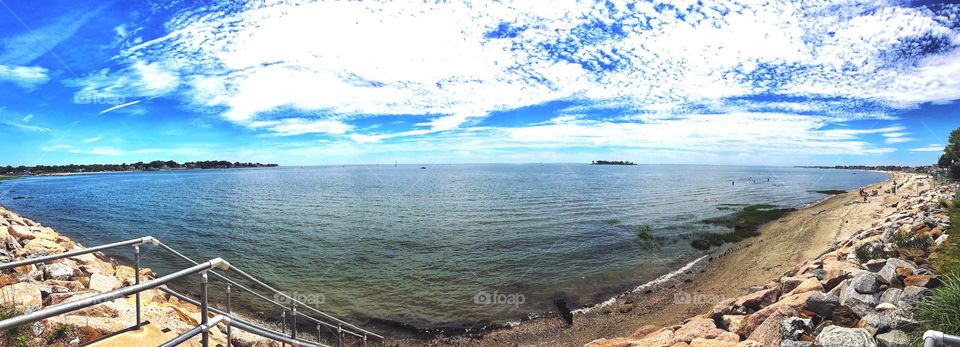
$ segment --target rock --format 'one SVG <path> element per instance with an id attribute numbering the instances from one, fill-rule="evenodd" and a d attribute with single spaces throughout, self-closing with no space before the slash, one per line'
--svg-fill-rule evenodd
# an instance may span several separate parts
<path id="1" fill-rule="evenodd" d="M 895 305 L 899 298 L 902 292 L 902 289 L 896 288 L 889 288 L 883 292 L 880 298 L 880 303 L 889 303 Z"/>
<path id="2" fill-rule="evenodd" d="M 809 296 L 805 304 L 806 309 L 820 316 L 828 319 L 832 317 L 833 308 L 840 306 L 840 300 L 836 295 L 820 292 L 815 292 Z"/>
<path id="3" fill-rule="evenodd" d="M 906 261 L 896 258 L 888 258 L 886 264 L 877 274 L 877 278 L 880 282 L 891 285 L 899 285 L 899 281 L 897 279 L 897 268 L 905 267 L 915 272 L 916 266 Z"/>
<path id="4" fill-rule="evenodd" d="M 930 288 L 934 288 L 940 285 L 941 281 L 935 277 L 931 275 L 912 275 L 905 278 L 903 282 L 905 286 L 914 286 Z"/>
<path id="5" fill-rule="evenodd" d="M 737 299 L 734 305 L 737 306 L 744 307 L 752 311 L 756 311 L 771 304 L 776 301 L 780 294 L 778 288 L 771 288 L 758 291 L 741 297 Z"/>
<path id="6" fill-rule="evenodd" d="M 804 293 L 814 291 L 820 292 L 824 289 L 820 281 L 815 278 L 809 278 L 799 284 L 798 286 L 788 293 L 788 295 L 792 295 Z"/>
<path id="7" fill-rule="evenodd" d="M 812 325 L 810 319 L 804 319 L 797 317 L 789 317 L 789 318 L 782 320 L 780 326 L 780 336 L 782 340 L 788 340 L 797 341 L 801 340 L 801 337 L 805 335 L 809 336 L 812 332 Z"/>
<path id="8" fill-rule="evenodd" d="M 799 277 L 781 277 L 780 280 L 782 292 L 787 293 L 793 290 L 803 282 L 807 278 Z"/>
<path id="9" fill-rule="evenodd" d="M 898 308 L 894 305 L 890 303 L 879 303 L 881 304 L 877 305 L 875 309 L 882 312 L 887 311 L 893 311 L 897 309 Z"/>
<path id="10" fill-rule="evenodd" d="M 896 306 L 902 309 L 911 310 L 915 309 L 922 299 L 932 295 L 932 291 L 927 288 L 915 286 L 910 286 L 903 289 L 897 302 Z"/>
<path id="11" fill-rule="evenodd" d="M 99 274 L 94 274 L 90 277 L 90 281 L 88 287 L 93 290 L 100 292 L 107 292 L 119 288 L 121 285 L 120 281 L 115 277 L 111 276 L 107 276 Z"/>
<path id="12" fill-rule="evenodd" d="M 868 271 L 873 272 L 875 273 L 880 271 L 886 264 L 886 260 L 880 259 L 872 259 L 865 263 L 864 264 L 864 265 Z"/>
<path id="13" fill-rule="evenodd" d="M 98 292 L 84 289 L 84 290 L 74 292 L 58 293 L 53 293 L 47 296 L 43 301 L 45 306 L 56 305 L 61 304 L 74 297 L 80 295 L 84 297 L 89 296 L 92 294 L 98 294 Z"/>
<path id="14" fill-rule="evenodd" d="M 864 294 L 872 294 L 876 292 L 879 287 L 876 277 L 873 273 L 864 271 L 858 274 L 852 279 L 850 285 L 852 289 L 859 293 Z"/>
<path id="15" fill-rule="evenodd" d="M 674 332 L 674 341 L 681 341 L 689 343 L 696 338 L 714 339 L 720 336 L 725 331 L 716 327 L 713 320 L 700 317 L 693 317 Z"/>
<path id="16" fill-rule="evenodd" d="M 25 241 L 31 240 L 35 238 L 34 230 L 29 227 L 23 226 L 13 225 L 7 226 L 7 232 L 18 240 Z"/>
<path id="17" fill-rule="evenodd" d="M 118 317 L 118 306 L 114 301 L 104 302 L 104 303 L 88 307 L 78 311 L 76 311 L 76 314 L 93 317 L 101 317 L 114 318 Z M 63 298 L 63 303 L 68 303 L 92 296 L 99 295 L 96 291 L 91 290 L 81 293 L 74 293 L 75 295 Z"/>
<path id="18" fill-rule="evenodd" d="M 825 257 L 823 264 L 823 269 L 827 272 L 823 279 L 825 289 L 828 290 L 832 289 L 845 279 L 848 278 L 849 273 L 861 270 L 859 264 L 850 261 L 833 259 L 831 258 Z"/>
<path id="19" fill-rule="evenodd" d="M 742 323 L 740 328 L 737 333 L 751 340 L 756 341 L 765 346 L 777 344 L 781 340 L 779 331 L 781 322 L 787 318 L 799 315 L 807 300 L 814 292 L 809 292 L 782 297 L 779 301 L 756 312 L 747 316 Z"/>
<path id="20" fill-rule="evenodd" d="M 45 279 L 50 280 L 58 280 L 65 281 L 73 279 L 75 275 L 74 269 L 68 265 L 60 263 L 48 264 L 44 269 Z"/>
<path id="21" fill-rule="evenodd" d="M 781 341 L 781 347 L 813 347 L 813 343 L 808 341 L 795 341 L 783 340 L 785 341 Z"/>
<path id="22" fill-rule="evenodd" d="M 27 242 L 24 246 L 22 252 L 26 254 L 57 254 L 65 252 L 65 249 L 53 241 L 45 239 L 40 238 L 36 238 Z"/>
<path id="23" fill-rule="evenodd" d="M 42 307 L 42 299 L 40 289 L 36 284 L 25 282 L 21 282 L 0 288 L 0 307 L 8 309 L 14 308 L 21 312 L 37 310 Z"/>
<path id="24" fill-rule="evenodd" d="M 856 327 L 860 320 L 860 316 L 859 316 L 850 308 L 842 305 L 835 308 L 832 312 L 832 322 L 838 326 L 847 327 Z"/>
<path id="25" fill-rule="evenodd" d="M 863 317 L 863 322 L 864 328 L 868 330 L 871 335 L 882 332 L 888 331 L 894 329 L 909 332 L 913 332 L 919 328 L 919 322 L 915 320 L 905 317 L 901 312 L 895 311 L 887 311 L 883 312 L 873 313 Z"/>
<path id="26" fill-rule="evenodd" d="M 723 315 L 720 321 L 722 325 L 720 328 L 733 332 L 739 331 L 743 320 L 746 317 L 743 315 Z"/>
<path id="27" fill-rule="evenodd" d="M 895 270 L 895 272 L 898 278 L 905 278 L 910 276 L 913 275 L 913 271 L 915 270 L 907 267 L 900 267 Z"/>
<path id="28" fill-rule="evenodd" d="M 70 281 L 50 280 L 46 280 L 41 283 L 48 286 L 54 286 L 67 288 L 70 291 L 82 291 L 87 289 L 85 285 L 81 282 L 76 280 Z"/>
<path id="29" fill-rule="evenodd" d="M 828 326 L 822 330 L 816 339 L 816 345 L 823 347 L 872 347 L 877 346 L 872 337 L 864 329 L 850 328 L 846 328 L 834 325 Z"/>
<path id="30" fill-rule="evenodd" d="M 858 316 L 862 317 L 872 312 L 878 303 L 877 298 L 871 294 L 862 294 L 851 288 L 849 288 L 841 293 L 840 300 L 841 305 L 847 306 L 855 312 Z"/>
<path id="31" fill-rule="evenodd" d="M 18 251 L 22 249 L 22 245 L 11 235 L 9 235 L 5 238 L 4 242 L 7 249 L 14 252 Z"/>
<path id="32" fill-rule="evenodd" d="M 893 330 L 876 336 L 876 340 L 879 347 L 906 347 L 910 346 L 911 339 L 907 334 L 901 331 Z"/>
<path id="33" fill-rule="evenodd" d="M 0 273 L 0 287 L 3 287 L 8 285 L 13 284 L 18 282 L 17 277 L 11 274 L 8 274 Z"/>
<path id="34" fill-rule="evenodd" d="M 711 317 L 715 319 L 731 313 L 733 310 L 734 303 L 735 303 L 737 299 L 731 298 L 730 299 L 726 299 L 718 303 L 713 307 Z"/>
<path id="35" fill-rule="evenodd" d="M 630 338 L 639 339 L 643 338 L 659 329 L 656 326 L 652 325 L 645 325 L 643 326 L 634 331 Z"/>

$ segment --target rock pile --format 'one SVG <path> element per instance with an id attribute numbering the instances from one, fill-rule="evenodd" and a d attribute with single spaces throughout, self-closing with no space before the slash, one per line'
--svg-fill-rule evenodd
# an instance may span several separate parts
<path id="1" fill-rule="evenodd" d="M 628 346 L 772 346 L 795 347 L 811 346 L 840 347 L 909 346 L 909 334 L 918 330 L 920 325 L 913 315 L 917 305 L 941 283 L 928 263 L 931 250 L 948 239 L 949 219 L 941 201 L 953 200 L 953 192 L 947 187 L 938 190 L 928 190 L 920 196 L 905 198 L 890 215 L 882 217 L 867 229 L 857 232 L 849 239 L 837 241 L 832 248 L 815 259 L 809 260 L 750 294 L 720 302 L 710 312 L 687 320 L 682 325 L 660 328 L 652 326 L 641 327 L 630 337 L 594 340 L 585 347 Z"/>
<path id="2" fill-rule="evenodd" d="M 34 265 L 24 266 L 0 273 L 0 312 L 6 316 L 27 313 L 50 306 L 77 300 L 133 284 L 135 271 L 132 267 L 115 265 L 98 252 Z M 35 323 L 28 329 L 22 329 L 20 341 L 32 346 L 65 345 L 80 345 L 135 325 L 136 308 L 133 296 L 104 303 L 65 315 Z M 51 229 L 0 207 L 0 263 L 66 252 L 83 247 Z M 200 319 L 199 309 L 157 289 L 141 292 L 141 310 L 143 319 L 156 326 L 179 334 L 194 328 Z M 234 329 L 233 346 L 269 346 L 266 342 Z M 226 345 L 225 329 L 213 329 L 211 335 L 212 343 Z M 155 276 L 151 269 L 141 269 L 141 281 L 152 280 Z M 65 341 L 55 341 L 61 337 Z"/>

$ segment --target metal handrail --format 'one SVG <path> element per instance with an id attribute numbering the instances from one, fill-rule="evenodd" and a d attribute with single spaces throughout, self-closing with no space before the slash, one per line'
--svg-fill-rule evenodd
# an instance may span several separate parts
<path id="1" fill-rule="evenodd" d="M 267 285 L 250 275 L 232 266 L 230 270 L 234 272 L 257 285 L 274 293 L 280 295 L 294 303 L 304 306 L 314 312 L 338 323 L 342 324 L 342 326 L 336 326 L 307 315 L 299 314 L 317 324 L 322 324 L 331 328 L 335 328 L 345 333 L 361 338 L 368 336 L 372 336 L 384 340 L 383 336 L 373 333 L 318 310 L 295 299 L 286 294 Z M 286 310 L 292 311 L 293 309 L 274 300 L 268 298 L 212 270 L 210 273 L 228 283 L 254 295 L 260 299 Z M 196 264 L 192 259 L 180 253 L 162 242 L 158 241 L 155 245 L 188 262 Z M 357 331 L 343 329 L 343 325 Z"/>
<path id="2" fill-rule="evenodd" d="M 229 263 L 220 258 L 216 258 L 211 260 L 171 274 L 149 281 L 135 285 L 122 288 L 74 301 L 52 306 L 19 316 L 0 321 L 0 330 L 4 330 L 17 326 L 34 322 L 114 300 L 150 289 L 158 287 L 171 281 L 188 275 L 200 273 L 218 267 L 225 269 L 229 268 Z"/>
<path id="3" fill-rule="evenodd" d="M 341 334 L 345 333 L 362 339 L 365 345 L 368 336 L 379 338 L 385 344 L 384 337 L 330 315 L 300 301 L 270 286 L 241 270 L 234 268 L 221 259 L 217 258 L 225 264 L 224 270 L 232 270 L 245 279 L 275 294 L 283 297 L 295 305 L 290 307 L 269 298 L 218 273 L 211 268 L 204 272 L 201 290 L 205 293 L 206 289 L 206 273 L 208 272 L 228 283 L 228 287 L 233 285 L 263 300 L 293 313 L 294 325 L 298 316 L 303 317 L 312 322 L 337 330 L 339 341 L 343 338 Z M 191 269 L 202 265 L 151 236 L 145 237 L 45 256 L 25 259 L 18 261 L 0 264 L 0 270 L 8 269 L 82 255 L 125 246 L 133 246 L 135 262 L 135 285 L 123 288 L 97 296 L 98 297 L 117 292 L 124 291 L 120 296 L 136 295 L 137 303 L 136 328 L 141 327 L 140 304 L 140 292 L 160 285 L 149 287 L 141 286 L 140 279 L 140 246 L 148 243 L 158 247 L 194 265 Z M 298 304 L 338 324 L 334 325 L 303 313 L 297 313 Z M 187 270 L 182 271 L 160 278 L 165 279 L 170 276 L 176 275 Z M 204 341 L 208 337 L 205 331 L 200 331 L 204 336 Z M 33 313 L 46 312 L 54 306 L 49 308 Z M 26 319 L 33 314 L 17 317 Z M 155 283 L 159 279 L 142 284 Z M 80 307 L 64 312 L 69 312 L 84 307 Z M 271 331 L 264 331 L 266 333 L 277 334 Z M 29 321 L 12 325 L 25 324 Z M 139 290 L 133 288 L 144 288 Z M 84 301 L 79 300 L 73 303 Z M 57 313 L 53 316 L 63 313 Z"/>
<path id="4" fill-rule="evenodd" d="M 161 347 L 172 347 L 178 345 L 203 332 L 208 331 L 213 327 L 223 322 L 228 325 L 230 324 L 230 319 L 222 315 L 220 315 L 211 319 L 205 324 L 201 324 L 194 328 L 158 346 Z"/>
<path id="5" fill-rule="evenodd" d="M 243 330 L 268 338 L 278 341 L 292 344 L 297 343 L 303 344 L 304 343 L 315 345 L 321 347 L 331 347 L 319 342 L 315 344 L 309 341 L 298 339 L 294 339 L 288 338 L 275 331 L 258 326 L 252 323 L 247 322 L 231 313 L 211 307 L 209 310 L 221 316 L 227 317 L 230 321 L 230 325 L 235 326 Z M 203 304 L 185 295 L 165 287 L 158 288 L 158 289 L 180 300 L 198 307 Z M 271 334 L 284 338 L 279 339 L 263 335 L 266 334 Z M 256 330 L 258 331 L 251 331 L 251 329 Z"/>
<path id="6" fill-rule="evenodd" d="M 4 270 L 22 266 L 35 264 L 55 260 L 93 253 L 103 250 L 132 245 L 140 245 L 148 243 L 156 245 L 160 242 L 151 236 L 145 237 L 98 246 L 79 249 L 67 252 L 34 258 L 29 258 L 18 261 L 0 264 L 0 270 Z"/>

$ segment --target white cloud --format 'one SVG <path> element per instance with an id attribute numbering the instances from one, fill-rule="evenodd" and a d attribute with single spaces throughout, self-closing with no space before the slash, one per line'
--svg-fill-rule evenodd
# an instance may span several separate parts
<path id="1" fill-rule="evenodd" d="M 31 90 L 38 86 L 47 82 L 50 78 L 46 68 L 35 66 L 16 66 L 0 65 L 0 81 L 9 81 L 27 90 Z"/>
<path id="2" fill-rule="evenodd" d="M 120 109 L 131 106 L 135 105 L 141 102 L 141 100 L 137 100 L 129 102 L 113 106 L 103 110 L 99 113 L 101 115 Z"/>
<path id="3" fill-rule="evenodd" d="M 39 126 L 23 124 L 11 121 L 0 120 L 0 125 L 5 125 L 12 128 L 24 131 L 31 132 L 50 132 L 51 129 Z"/>
<path id="4" fill-rule="evenodd" d="M 89 138 L 82 141 L 85 143 L 90 143 L 99 141 L 103 138 L 98 136 L 98 137 Z"/>
<path id="5" fill-rule="evenodd" d="M 34 116 L 33 114 L 29 114 L 24 117 L 23 117 L 22 121 L 25 122 L 29 122 Z"/>
<path id="6" fill-rule="evenodd" d="M 180 13 L 166 23 L 167 35 L 126 49 L 118 56 L 129 65 L 124 69 L 91 74 L 73 85 L 90 90 L 154 97 L 178 93 L 194 106 L 223 111 L 223 118 L 239 125 L 281 135 L 323 133 L 369 144 L 431 134 L 440 142 L 450 133 L 496 147 L 496 140 L 535 145 L 598 146 L 602 145 L 678 149 L 707 144 L 749 151 L 768 146 L 774 151 L 798 146 L 817 153 L 883 154 L 895 149 L 869 144 L 862 135 L 881 134 L 886 145 L 911 141 L 903 126 L 864 130 L 842 128 L 850 119 L 895 119 L 890 113 L 925 103 L 960 99 L 960 18 L 956 7 L 945 6 L 941 12 L 880 1 L 822 1 L 745 4 L 722 1 L 701 5 L 693 1 L 659 8 L 653 4 L 612 1 L 612 9 L 602 4 L 563 0 L 548 4 L 522 1 L 478 3 L 452 2 L 330 2 L 296 3 L 269 1 L 233 6 L 213 5 Z M 609 121 L 579 117 L 513 128 L 478 128 L 476 124 L 491 113 L 559 100 L 575 101 L 586 110 L 597 107 L 628 109 L 610 112 Z M 390 131 L 352 126 L 352 120 L 373 115 L 414 117 L 415 128 Z"/>
<path id="7" fill-rule="evenodd" d="M 935 144 L 931 144 L 926 147 L 917 148 L 913 148 L 909 149 L 909 151 L 914 152 L 942 152 L 944 151 L 944 147 L 943 145 Z"/>

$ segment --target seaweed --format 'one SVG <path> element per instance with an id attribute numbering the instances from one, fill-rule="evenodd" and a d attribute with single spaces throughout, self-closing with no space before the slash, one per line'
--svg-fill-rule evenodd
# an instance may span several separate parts
<path id="1" fill-rule="evenodd" d="M 732 231 L 720 233 L 702 233 L 697 235 L 691 242 L 691 246 L 697 249 L 706 250 L 712 247 L 721 245 L 725 243 L 733 243 L 750 237 L 759 236 L 759 227 L 768 222 L 778 219 L 795 210 L 792 208 L 777 208 L 776 206 L 767 204 L 756 204 L 747 206 L 740 210 L 731 214 L 724 216 L 706 219 L 701 222 L 705 224 L 721 226 L 732 229 Z"/>

